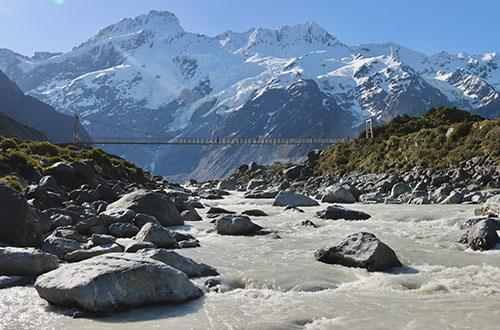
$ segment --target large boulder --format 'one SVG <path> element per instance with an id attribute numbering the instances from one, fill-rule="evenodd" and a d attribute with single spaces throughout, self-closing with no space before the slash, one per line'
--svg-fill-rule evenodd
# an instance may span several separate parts
<path id="1" fill-rule="evenodd" d="M 134 236 L 139 233 L 139 228 L 134 225 L 130 223 L 115 223 L 110 225 L 108 229 L 108 233 L 113 236 L 119 238 L 130 238 Z"/>
<path id="2" fill-rule="evenodd" d="M 202 263 L 198 263 L 191 259 L 183 256 L 175 252 L 164 249 L 146 249 L 138 251 L 143 255 L 164 263 L 170 266 L 183 272 L 189 277 L 214 276 L 219 275 L 215 268 L 208 265 Z"/>
<path id="3" fill-rule="evenodd" d="M 492 197 L 487 200 L 483 205 L 483 207 L 476 209 L 475 212 L 476 215 L 482 215 L 494 217 L 500 217 L 500 194 Z"/>
<path id="4" fill-rule="evenodd" d="M 336 187 L 332 189 L 327 191 L 326 191 L 321 201 L 321 202 L 332 203 L 355 203 L 356 199 L 351 192 L 347 189 L 343 187 Z"/>
<path id="5" fill-rule="evenodd" d="M 249 181 L 247 185 L 246 190 L 249 191 L 259 187 L 262 187 L 266 185 L 266 181 L 265 180 L 257 179 L 253 179 Z"/>
<path id="6" fill-rule="evenodd" d="M 182 211 L 181 215 L 184 221 L 201 221 L 202 219 L 201 217 L 195 209 L 190 209 Z"/>
<path id="7" fill-rule="evenodd" d="M 274 201 L 273 206 L 317 206 L 320 204 L 313 199 L 305 195 L 299 193 L 295 193 L 286 191 L 281 191 L 276 197 Z"/>
<path id="8" fill-rule="evenodd" d="M 237 188 L 237 182 L 234 180 L 229 179 L 225 179 L 220 181 L 217 186 L 217 189 L 226 190 L 236 190 Z"/>
<path id="9" fill-rule="evenodd" d="M 470 228 L 464 237 L 462 241 L 463 243 L 467 243 L 470 248 L 474 250 L 478 250 L 482 251 L 491 249 L 499 242 L 499 238 L 497 233 L 498 227 L 498 223 L 492 219 L 484 219 L 486 220 L 481 220 L 476 223 Z"/>
<path id="10" fill-rule="evenodd" d="M 268 214 L 263 211 L 259 209 L 249 209 L 251 210 L 246 210 L 241 213 L 243 215 L 254 216 L 259 217 L 264 216 L 268 216 Z"/>
<path id="11" fill-rule="evenodd" d="M 75 173 L 74 168 L 70 165 L 63 162 L 57 162 L 45 170 L 45 173 L 54 177 L 59 185 L 73 186 L 75 182 Z"/>
<path id="12" fill-rule="evenodd" d="M 159 247 L 164 248 L 174 247 L 177 242 L 171 232 L 167 229 L 159 225 L 151 223 L 146 223 L 135 237 L 136 240 L 141 241 L 150 242 L 154 244 Z"/>
<path id="13" fill-rule="evenodd" d="M 43 242 L 42 230 L 34 211 L 30 208 L 24 196 L 4 183 L 0 183 L 0 241 L 20 246 L 29 247 L 40 247 Z"/>
<path id="14" fill-rule="evenodd" d="M 60 259 L 64 261 L 64 258 L 67 253 L 81 249 L 81 245 L 77 242 L 73 240 L 61 238 L 54 235 L 51 235 L 45 239 L 44 243 L 41 248 L 42 251 L 55 255 Z"/>
<path id="15" fill-rule="evenodd" d="M 406 183 L 402 182 L 398 183 L 397 183 L 392 187 L 391 192 L 391 197 L 396 198 L 405 193 L 411 190 L 410 186 Z"/>
<path id="16" fill-rule="evenodd" d="M 218 234 L 223 235 L 245 235 L 252 234 L 263 228 L 252 222 L 249 217 L 245 216 L 233 215 L 226 215 L 218 218 L 215 223 L 215 227 Z"/>
<path id="17" fill-rule="evenodd" d="M 369 271 L 383 271 L 393 267 L 400 267 L 402 266 L 395 253 L 392 249 L 378 239 L 373 233 L 362 232 L 350 235 L 338 244 L 330 247 L 320 249 L 315 252 L 315 258 L 319 261 L 330 264 L 338 264 L 350 267 L 366 268 Z"/>
<path id="18" fill-rule="evenodd" d="M 52 270 L 58 268 L 59 264 L 57 256 L 32 248 L 1 247 L 0 248 L 0 275 L 11 275 L 32 276 L 36 276 Z"/>
<path id="19" fill-rule="evenodd" d="M 77 250 L 72 252 L 66 253 L 65 260 L 69 262 L 76 262 L 91 258 L 100 255 L 116 252 L 123 252 L 122 248 L 115 243 L 100 245 L 87 250 Z"/>
<path id="20" fill-rule="evenodd" d="M 365 220 L 371 217 L 369 214 L 359 211 L 348 209 L 338 205 L 332 205 L 328 206 L 326 210 L 319 211 L 316 213 L 319 218 L 324 219 L 336 220 L 340 219 L 349 220 Z"/>
<path id="21" fill-rule="evenodd" d="M 133 210 L 127 209 L 107 209 L 107 210 L 99 214 L 98 217 L 104 220 L 105 222 L 109 224 L 118 223 L 132 223 L 136 215 L 136 214 Z"/>
<path id="22" fill-rule="evenodd" d="M 173 202 L 166 194 L 140 189 L 122 196 L 121 198 L 107 206 L 106 211 L 118 209 L 130 209 L 137 213 L 142 213 L 153 216 L 164 226 L 168 226 L 183 225 L 184 223 L 181 215 L 175 206 Z"/>
<path id="23" fill-rule="evenodd" d="M 153 259 L 141 255 L 126 253 L 110 253 L 63 266 L 58 269 L 40 276 L 35 283 L 35 287 L 40 297 L 52 304 L 68 307 L 75 307 L 94 312 L 109 312 L 152 304 L 165 303 L 179 303 L 202 296 L 202 291 L 193 284 L 184 273 Z"/>
<path id="24" fill-rule="evenodd" d="M 248 191 L 244 194 L 244 198 L 255 199 L 271 199 L 275 198 L 278 194 L 280 190 L 262 190 L 257 189 L 249 191 Z"/>

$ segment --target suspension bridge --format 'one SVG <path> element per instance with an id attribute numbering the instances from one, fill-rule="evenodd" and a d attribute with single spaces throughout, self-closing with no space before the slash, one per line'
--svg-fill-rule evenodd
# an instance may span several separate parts
<path id="1" fill-rule="evenodd" d="M 79 145 L 89 144 L 96 145 L 219 145 L 248 145 L 253 146 L 276 145 L 329 145 L 343 142 L 346 139 L 334 138 L 269 138 L 265 137 L 247 138 L 222 138 L 218 137 L 204 138 L 178 137 L 166 137 L 144 132 L 140 132 L 136 130 L 130 130 L 136 133 L 142 133 L 148 135 L 147 137 L 95 137 L 83 139 L 79 137 L 79 117 L 75 114 L 74 138 L 73 143 Z M 369 136 L 369 131 L 373 139 L 373 128 L 370 118 L 367 122 L 367 139 Z M 125 128 L 105 123 L 94 121 L 104 125 L 121 129 Z"/>

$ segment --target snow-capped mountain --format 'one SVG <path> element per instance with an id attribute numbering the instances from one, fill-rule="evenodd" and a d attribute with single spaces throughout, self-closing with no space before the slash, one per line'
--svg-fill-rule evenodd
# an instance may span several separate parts
<path id="1" fill-rule="evenodd" d="M 456 106 L 489 117 L 498 117 L 500 113 L 500 58 L 496 53 L 474 56 L 466 54 L 451 55 L 444 52 L 428 56 L 393 43 L 350 46 L 344 44 L 314 22 L 281 27 L 276 30 L 257 28 L 241 33 L 229 31 L 215 37 L 186 32 L 172 13 L 152 11 L 146 15 L 124 19 L 106 28 L 66 54 L 38 53 L 31 58 L 0 48 L 0 68 L 26 92 L 67 114 L 79 114 L 85 127 L 92 136 L 150 136 L 231 137 L 247 138 L 264 137 L 341 137 L 355 135 L 366 118 L 373 116 L 383 122 L 403 113 L 417 115 L 439 105 Z M 112 147 L 107 149 L 158 173 L 169 176 L 208 178 L 225 175 L 242 163 L 252 160 L 263 162 L 292 159 L 302 156 L 306 150 L 302 148 L 279 147 Z"/>

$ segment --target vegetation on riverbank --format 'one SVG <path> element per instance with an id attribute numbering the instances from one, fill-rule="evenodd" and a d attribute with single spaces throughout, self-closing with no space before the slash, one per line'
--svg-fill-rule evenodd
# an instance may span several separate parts
<path id="1" fill-rule="evenodd" d="M 365 139 L 365 130 L 356 138 L 352 139 L 349 143 L 330 146 L 323 152 L 320 161 L 316 164 L 315 172 L 319 174 L 328 174 L 339 176 L 352 171 L 357 171 L 363 173 L 404 172 L 416 166 L 427 168 L 443 169 L 457 167 L 466 160 L 476 156 L 489 156 L 495 163 L 500 164 L 500 120 L 487 120 L 478 115 L 454 108 L 440 107 L 436 109 L 432 108 L 420 118 L 412 117 L 405 115 L 396 117 L 388 123 L 374 128 L 374 139 Z"/>
<path id="2" fill-rule="evenodd" d="M 89 159 L 94 161 L 94 171 L 106 179 L 119 179 L 139 183 L 149 181 L 150 177 L 149 173 L 136 166 L 136 165 L 117 156 L 109 154 L 99 148 L 78 147 L 73 145 L 62 147 L 49 142 L 27 141 L 16 138 L 5 138 L 0 136 L 0 181 L 5 183 L 18 190 L 22 191 L 22 187 L 26 185 L 38 173 L 44 176 L 48 168 L 55 163 L 62 162 L 70 163 Z"/>

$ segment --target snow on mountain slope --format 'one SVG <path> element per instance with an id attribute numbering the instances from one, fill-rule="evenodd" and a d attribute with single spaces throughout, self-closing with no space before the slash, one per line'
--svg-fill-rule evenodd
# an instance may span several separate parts
<path id="1" fill-rule="evenodd" d="M 374 116 L 381 121 L 387 121 L 397 115 L 405 113 L 415 115 L 425 112 L 428 108 L 443 105 L 456 106 L 491 117 L 499 116 L 500 94 L 500 57 L 495 53 L 473 56 L 465 54 L 451 55 L 444 52 L 428 56 L 394 43 L 347 46 L 314 22 L 281 27 L 276 30 L 257 28 L 241 33 L 229 31 L 214 37 L 186 32 L 173 13 L 152 11 L 148 14 L 122 20 L 105 28 L 70 52 L 63 54 L 38 53 L 31 58 L 0 48 L 0 68 L 26 92 L 68 114 L 78 114 L 92 136 L 139 136 L 147 132 L 152 136 L 180 136 L 203 137 L 224 136 L 243 137 L 293 135 L 297 137 L 310 135 L 338 137 L 357 134 L 357 129 L 367 117 Z M 299 148 L 263 149 L 206 148 L 152 147 L 132 148 L 114 147 L 109 149 L 160 174 L 169 175 L 224 175 L 249 157 L 262 161 L 299 157 L 305 151 Z M 229 166 L 218 164 L 210 167 L 208 159 L 236 155 Z"/>

